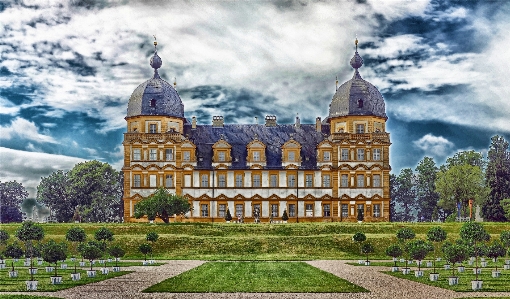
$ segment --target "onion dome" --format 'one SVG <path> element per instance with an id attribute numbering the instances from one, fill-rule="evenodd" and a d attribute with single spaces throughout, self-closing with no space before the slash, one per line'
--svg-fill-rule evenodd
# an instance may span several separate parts
<path id="1" fill-rule="evenodd" d="M 150 65 L 154 70 L 154 74 L 152 78 L 139 85 L 134 91 L 129 99 L 127 111 L 127 117 L 142 115 L 153 115 L 172 116 L 182 118 L 184 118 L 184 107 L 179 95 L 174 87 L 160 77 L 158 70 L 162 65 L 162 61 L 157 52 L 157 41 L 154 42 L 155 49 L 154 54 L 150 60 Z"/>
<path id="2" fill-rule="evenodd" d="M 330 105 L 330 109 L 329 118 L 340 116 L 355 115 L 372 115 L 387 118 L 385 111 L 385 105 L 383 97 L 376 87 L 362 78 L 358 70 L 363 64 L 363 58 L 358 54 L 357 47 L 358 41 L 357 38 L 355 42 L 356 50 L 354 55 L 350 61 L 350 65 L 355 69 L 354 75 L 351 80 L 344 83 L 337 89 Z"/>

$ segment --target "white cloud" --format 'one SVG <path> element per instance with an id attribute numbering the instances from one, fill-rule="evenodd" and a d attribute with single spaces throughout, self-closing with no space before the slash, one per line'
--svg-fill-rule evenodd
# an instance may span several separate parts
<path id="1" fill-rule="evenodd" d="M 429 133 L 425 135 L 420 139 L 413 142 L 414 146 L 424 151 L 425 155 L 440 158 L 444 157 L 451 153 L 454 146 L 454 144 L 445 138 L 441 136 L 435 136 Z"/>
<path id="2" fill-rule="evenodd" d="M 9 140 L 14 137 L 18 137 L 38 142 L 47 143 L 58 143 L 53 137 L 39 133 L 36 125 L 32 122 L 27 120 L 20 117 L 16 117 L 9 125 L 4 126 L 0 126 L 0 131 L 3 133 L 0 135 L 0 139 L 4 139 Z"/>

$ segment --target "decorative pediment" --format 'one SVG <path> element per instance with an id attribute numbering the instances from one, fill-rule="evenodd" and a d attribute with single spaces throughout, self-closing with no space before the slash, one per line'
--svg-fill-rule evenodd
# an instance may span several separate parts
<path id="1" fill-rule="evenodd" d="M 264 167 L 263 165 L 259 164 L 254 164 L 250 166 L 250 169 L 263 169 Z"/>
<path id="2" fill-rule="evenodd" d="M 294 141 L 293 139 L 286 142 L 282 145 L 282 149 L 289 148 L 299 149 L 301 148 L 301 144 L 295 140 Z"/>
<path id="3" fill-rule="evenodd" d="M 333 147 L 330 141 L 329 140 L 325 140 L 321 142 L 317 145 L 317 148 L 331 148 Z"/>
<path id="4" fill-rule="evenodd" d="M 294 164 L 290 164 L 286 166 L 285 165 L 285 169 L 298 169 L 299 167 L 298 165 Z"/>
<path id="5" fill-rule="evenodd" d="M 263 148 L 265 149 L 266 147 L 264 143 L 258 140 L 254 140 L 249 143 L 248 142 L 247 148 Z"/>
<path id="6" fill-rule="evenodd" d="M 203 201 L 207 200 L 207 201 L 211 200 L 211 197 L 206 194 L 201 195 L 198 199 L 201 200 L 205 200 Z"/>
<path id="7" fill-rule="evenodd" d="M 221 139 L 215 143 L 212 147 L 214 149 L 220 148 L 225 149 L 231 149 L 232 147 L 228 142 L 222 139 Z"/>
<path id="8" fill-rule="evenodd" d="M 183 170 L 193 170 L 194 168 L 194 166 L 190 164 L 185 164 L 183 165 L 182 166 Z"/>
<path id="9" fill-rule="evenodd" d="M 181 144 L 181 148 L 196 148 L 196 147 L 191 141 L 187 140 L 185 141 Z"/>
<path id="10" fill-rule="evenodd" d="M 256 194 L 249 199 L 257 201 L 263 200 L 263 198 L 258 194 Z"/>
<path id="11" fill-rule="evenodd" d="M 282 198 L 278 196 L 279 195 L 273 194 L 267 198 L 270 200 L 279 200 Z"/>
<path id="12" fill-rule="evenodd" d="M 310 194 L 307 194 L 304 198 L 304 200 L 316 200 L 316 198 Z"/>
<path id="13" fill-rule="evenodd" d="M 330 195 L 326 194 L 322 196 L 321 199 L 321 200 L 325 201 L 323 200 L 332 200 L 333 199 Z"/>
<path id="14" fill-rule="evenodd" d="M 163 170 L 170 169 L 175 170 L 177 169 L 175 165 L 169 164 L 165 164 L 162 168 Z"/>
<path id="15" fill-rule="evenodd" d="M 215 198 L 218 200 L 228 200 L 228 197 L 223 194 L 221 194 Z"/>
<path id="16" fill-rule="evenodd" d="M 243 195 L 239 194 L 235 196 L 234 199 L 235 200 L 245 200 L 246 199 Z"/>

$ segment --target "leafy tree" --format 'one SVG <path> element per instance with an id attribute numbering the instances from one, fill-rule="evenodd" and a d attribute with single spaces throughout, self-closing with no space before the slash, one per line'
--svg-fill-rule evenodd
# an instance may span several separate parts
<path id="1" fill-rule="evenodd" d="M 58 276 L 57 271 L 57 262 L 61 260 L 65 260 L 67 257 L 65 244 L 59 244 L 54 241 L 55 240 L 51 240 L 42 246 L 42 256 L 44 260 L 45 261 L 49 263 L 54 263 L 55 265 L 54 270 L 55 268 L 55 277 Z"/>
<path id="2" fill-rule="evenodd" d="M 406 243 L 410 240 L 415 238 L 416 235 L 414 231 L 410 228 L 402 228 L 397 231 L 396 236 L 400 243 L 401 242 L 403 244 L 404 248 L 406 247 Z M 408 261 L 410 257 L 407 255 L 405 263 L 406 263 L 405 267 L 408 268 Z M 410 253 L 407 251 L 406 249 L 406 253 Z"/>
<path id="3" fill-rule="evenodd" d="M 483 247 L 476 245 L 480 245 L 479 243 L 488 241 L 490 240 L 490 236 L 485 230 L 482 224 L 475 222 L 467 222 L 460 228 L 460 237 L 471 245 L 474 250 L 476 265 L 476 280 L 478 280 L 478 257 L 484 254 L 479 250 Z"/>
<path id="4" fill-rule="evenodd" d="M 103 255 L 104 250 L 98 246 L 99 245 L 95 242 L 89 242 L 81 244 L 79 247 L 80 252 L 82 256 L 90 262 L 90 269 L 92 272 L 93 268 L 93 261 L 97 259 L 102 257 Z"/>
<path id="5" fill-rule="evenodd" d="M 433 273 L 436 273 L 436 252 L 437 248 L 436 243 L 440 243 L 445 241 L 447 237 L 447 233 L 442 227 L 438 226 L 434 227 L 432 227 L 427 233 L 427 240 L 433 243 L 433 250 L 434 254 L 433 269 L 434 267 Z"/>
<path id="6" fill-rule="evenodd" d="M 13 259 L 12 264 L 12 271 L 14 271 L 14 259 L 18 259 L 22 257 L 24 254 L 24 252 L 21 246 L 16 242 L 13 243 L 8 245 L 7 246 L 5 250 L 5 255 L 8 257 Z"/>
<path id="7" fill-rule="evenodd" d="M 506 219 L 510 219 L 510 198 L 505 198 L 507 199 L 502 199 L 500 202 L 500 206 L 501 206 L 504 212 Z"/>
<path id="8" fill-rule="evenodd" d="M 109 248 L 109 254 L 115 258 L 115 264 L 117 268 L 118 266 L 118 258 L 120 258 L 124 256 L 125 254 L 125 250 L 121 247 L 119 245 L 115 245 Z"/>
<path id="9" fill-rule="evenodd" d="M 191 207 L 188 201 L 184 198 L 180 196 L 173 194 L 167 193 L 169 192 L 165 189 L 161 187 L 155 191 L 155 193 L 148 197 L 135 204 L 135 218 L 139 219 L 140 218 L 146 215 L 154 215 L 162 220 L 166 223 L 169 223 L 169 219 L 172 215 L 177 214 L 181 214 L 185 213 L 189 211 Z"/>
<path id="10" fill-rule="evenodd" d="M 46 177 L 42 177 L 40 183 L 37 187 L 37 193 L 36 200 L 46 206 L 52 211 L 53 211 L 57 222 L 69 222 L 72 218 L 77 203 L 72 200 L 68 194 L 68 190 L 66 188 L 68 179 L 67 178 L 67 173 L 61 170 L 57 170 Z"/>
<path id="11" fill-rule="evenodd" d="M 14 181 L 7 182 L 0 182 L 0 223 L 17 222 L 21 222 L 21 213 L 20 206 L 24 200 L 28 197 L 28 193 L 21 183 Z"/>
<path id="12" fill-rule="evenodd" d="M 142 243 L 139 247 L 139 251 L 143 254 L 144 254 L 145 258 L 144 256 L 145 262 L 146 260 L 147 254 L 152 253 L 152 246 L 148 243 Z"/>
<path id="13" fill-rule="evenodd" d="M 484 220 L 493 221 L 505 221 L 507 218 L 500 204 L 501 199 L 510 198 L 510 159 L 509 144 L 503 137 L 496 135 L 491 138 L 491 144 L 488 153 L 488 161 L 485 174 L 487 185 L 490 189 L 489 195 L 482 205 L 482 212 Z"/>
<path id="14" fill-rule="evenodd" d="M 455 269 L 454 264 L 456 263 L 460 263 L 464 261 L 468 258 L 468 255 L 466 247 L 461 245 L 449 243 L 450 242 L 446 242 L 442 247 L 443 254 L 445 259 L 448 263 L 452 264 L 452 276 L 455 276 Z"/>
<path id="15" fill-rule="evenodd" d="M 468 203 L 469 199 L 475 199 L 475 202 L 481 202 L 487 192 L 483 176 L 482 169 L 478 166 L 464 164 L 462 165 L 455 165 L 448 169 L 444 169 L 438 173 L 436 184 L 436 189 L 440 196 L 440 199 L 438 205 L 448 214 L 453 214 L 457 208 L 459 203 L 463 209 L 464 215 L 468 214 Z"/>
<path id="16" fill-rule="evenodd" d="M 114 236 L 113 232 L 109 229 L 105 227 L 100 227 L 94 234 L 94 239 L 100 242 L 109 242 L 114 240 Z"/>
<path id="17" fill-rule="evenodd" d="M 454 156 L 447 159 L 445 167 L 448 169 L 452 168 L 454 166 L 467 165 L 476 166 L 482 169 L 483 169 L 485 164 L 484 161 L 483 156 L 481 153 L 471 150 L 469 151 L 461 151 L 455 154 Z"/>
<path id="18" fill-rule="evenodd" d="M 409 242 L 405 245 L 405 249 L 411 259 L 418 260 L 418 271 L 422 270 L 421 269 L 421 262 L 431 250 L 431 246 L 424 241 L 422 240 L 415 240 Z"/>
<path id="19" fill-rule="evenodd" d="M 397 216 L 396 205 L 396 197 L 398 185 L 397 182 L 397 176 L 393 174 L 390 174 L 390 180 L 389 178 L 390 186 L 390 199 L 391 197 L 390 204 L 390 215 L 389 220 L 392 222 L 396 221 L 400 221 L 399 217 Z"/>
<path id="20" fill-rule="evenodd" d="M 500 240 L 504 247 L 508 250 L 510 249 L 510 231 L 502 231 L 500 235 Z"/>
<path id="21" fill-rule="evenodd" d="M 395 265 L 394 263 L 395 268 L 397 266 L 396 263 L 397 263 L 396 259 L 401 256 L 402 256 L 403 252 L 401 248 L 398 244 L 392 244 L 387 248 L 385 252 L 387 256 L 389 256 L 395 259 L 394 261 Z"/>
<path id="22" fill-rule="evenodd" d="M 497 260 L 499 257 L 503 257 L 507 254 L 505 248 L 501 242 L 496 241 L 487 247 L 487 249 L 486 256 L 494 260 L 495 264 L 495 271 L 497 271 Z"/>
<path id="23" fill-rule="evenodd" d="M 4 247 L 7 243 L 7 241 L 10 237 L 7 231 L 1 230 L 0 231 L 0 259 L 3 259 L 3 249 Z"/>
<path id="24" fill-rule="evenodd" d="M 374 248 L 372 244 L 368 242 L 364 243 L 363 243 L 361 247 L 361 253 L 366 255 L 366 262 L 369 262 L 368 256 L 369 254 L 374 252 Z"/>
<path id="25" fill-rule="evenodd" d="M 66 233 L 66 237 L 65 235 L 66 240 L 73 243 L 73 258 L 77 251 L 77 247 L 78 243 L 83 243 L 86 239 L 86 234 L 83 228 L 79 227 L 71 227 Z M 75 268 L 73 273 L 77 273 L 76 265 L 76 261 L 74 261 Z"/>
<path id="26" fill-rule="evenodd" d="M 360 253 L 362 254 L 361 250 L 361 246 L 363 242 L 367 239 L 365 234 L 362 232 L 357 232 L 353 235 L 352 240 L 355 242 L 359 244 L 360 248 Z"/>
<path id="27" fill-rule="evenodd" d="M 396 184 L 392 188 L 392 200 L 394 201 L 396 214 L 394 215 L 395 221 L 412 221 L 414 217 L 413 213 L 416 206 L 416 195 L 415 180 L 415 176 L 413 172 L 410 168 L 402 169 L 399 175 L 394 182 Z"/>
<path id="28" fill-rule="evenodd" d="M 159 235 L 155 232 L 149 232 L 146 236 L 146 240 L 152 243 L 153 244 L 159 239 Z M 152 258 L 152 251 L 151 253 L 151 260 Z"/>
<path id="29" fill-rule="evenodd" d="M 40 242 L 44 237 L 44 231 L 41 226 L 30 221 L 27 221 L 22 224 L 21 228 L 18 229 L 15 234 L 17 238 L 21 241 L 25 243 L 26 249 L 26 253 L 30 256 L 31 269 L 33 266 L 32 261 L 35 251 L 35 247 L 33 243 L 35 241 Z M 31 280 L 33 280 L 33 274 L 31 271 Z"/>
<path id="30" fill-rule="evenodd" d="M 232 219 L 232 217 L 229 209 L 227 207 L 227 212 L 225 218 L 226 221 L 231 221 Z"/>
<path id="31" fill-rule="evenodd" d="M 439 194 L 435 190 L 435 185 L 438 169 L 433 159 L 429 157 L 424 157 L 419 163 L 416 169 L 416 189 L 418 212 L 418 220 L 432 221 L 434 209 L 436 209 L 439 198 Z"/>

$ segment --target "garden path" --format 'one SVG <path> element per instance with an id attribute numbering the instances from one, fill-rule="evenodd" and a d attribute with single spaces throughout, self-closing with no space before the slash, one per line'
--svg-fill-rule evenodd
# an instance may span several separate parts
<path id="1" fill-rule="evenodd" d="M 331 298 L 346 299 L 376 299 L 416 298 L 437 299 L 490 296 L 495 297 L 510 297 L 510 292 L 475 292 L 463 293 L 447 290 L 393 277 L 380 272 L 388 269 L 384 267 L 368 266 L 355 266 L 347 265 L 347 261 L 330 260 L 322 261 L 310 261 L 309 264 L 368 289 L 371 293 L 329 293 L 325 294 L 293 293 L 282 294 L 278 293 L 152 293 L 141 293 L 142 290 L 165 279 L 174 276 L 203 264 L 205 261 L 173 261 L 160 261 L 166 263 L 161 266 L 136 266 L 124 268 L 134 272 L 126 275 L 94 283 L 56 292 L 23 292 L 26 294 L 52 296 L 69 299 L 109 299 L 120 298 L 124 299 L 139 298 L 145 299 L 176 298 L 208 299 L 225 298 L 256 298 L 293 299 L 310 298 L 327 299 Z"/>

